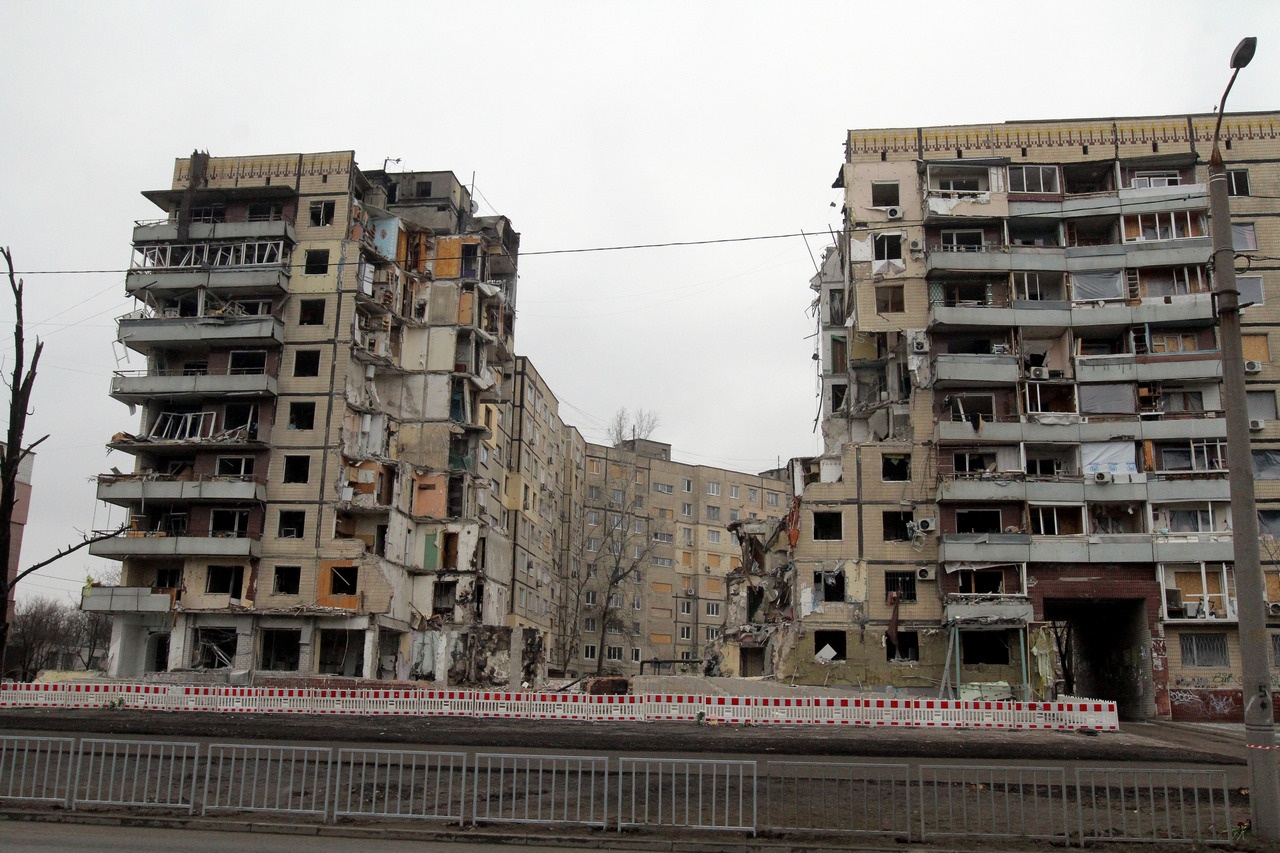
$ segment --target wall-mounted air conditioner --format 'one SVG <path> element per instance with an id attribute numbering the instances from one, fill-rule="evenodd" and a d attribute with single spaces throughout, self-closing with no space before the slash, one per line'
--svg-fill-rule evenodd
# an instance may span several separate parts
<path id="1" fill-rule="evenodd" d="M 1244 369 L 1247 374 L 1256 374 L 1261 372 L 1263 366 L 1262 362 L 1253 360 L 1248 360 L 1244 362 Z"/>
<path id="2" fill-rule="evenodd" d="M 922 566 L 918 568 L 917 577 L 920 580 L 925 580 L 929 581 L 936 580 L 937 576 L 937 568 L 933 566 Z"/>
<path id="3" fill-rule="evenodd" d="M 1093 482 L 1099 484 L 1109 484 L 1114 482 L 1115 476 L 1113 473 L 1105 471 L 1096 471 L 1093 476 Z"/>
<path id="4" fill-rule="evenodd" d="M 1028 368 L 1028 375 L 1030 379 L 1037 380 L 1049 380 L 1049 370 L 1047 367 L 1038 366 Z"/>
<path id="5" fill-rule="evenodd" d="M 911 252 L 919 252 L 923 251 L 923 244 L 921 240 L 917 239 L 909 240 L 908 247 Z"/>
<path id="6" fill-rule="evenodd" d="M 1249 429 L 1252 431 L 1258 431 L 1263 430 L 1266 426 L 1266 421 L 1261 419 L 1249 419 Z"/>
<path id="7" fill-rule="evenodd" d="M 887 218 L 891 220 L 903 219 L 903 210 L 899 207 L 887 207 L 886 212 Z"/>
<path id="8" fill-rule="evenodd" d="M 1268 605 L 1269 615 L 1277 617 L 1280 617 L 1280 602 L 1273 602 Z"/>
<path id="9" fill-rule="evenodd" d="M 927 339 L 921 338 L 917 338 L 912 341 L 912 351 L 916 353 L 927 353 L 929 348 Z"/>
<path id="10" fill-rule="evenodd" d="M 914 520 L 916 530 L 922 533 L 933 533 L 937 531 L 937 522 L 936 518 L 927 517 Z"/>

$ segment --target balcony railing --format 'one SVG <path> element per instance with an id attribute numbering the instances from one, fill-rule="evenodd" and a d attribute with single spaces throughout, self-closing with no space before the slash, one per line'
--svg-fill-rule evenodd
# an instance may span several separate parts
<path id="1" fill-rule="evenodd" d="M 285 240 L 251 240 L 238 242 L 216 243 L 160 243 L 135 246 L 130 269 L 134 271 L 153 271 L 220 268 L 225 269 L 283 266 L 288 264 L 291 254 Z"/>

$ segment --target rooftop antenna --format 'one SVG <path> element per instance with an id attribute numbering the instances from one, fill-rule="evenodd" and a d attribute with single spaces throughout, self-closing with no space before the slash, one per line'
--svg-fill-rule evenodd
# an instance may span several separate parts
<path id="1" fill-rule="evenodd" d="M 402 162 L 400 158 L 389 158 L 384 158 L 384 163 L 382 169 L 385 173 L 388 163 L 394 163 L 398 165 Z"/>

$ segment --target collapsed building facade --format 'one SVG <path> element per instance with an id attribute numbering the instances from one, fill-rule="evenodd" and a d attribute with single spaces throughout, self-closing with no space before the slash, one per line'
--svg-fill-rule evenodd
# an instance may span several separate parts
<path id="1" fill-rule="evenodd" d="M 506 684 L 526 647 L 509 622 L 513 551 L 502 508 L 503 456 L 489 451 L 506 445 L 504 411 L 509 409 L 519 236 L 504 216 L 476 216 L 468 190 L 450 173 L 361 171 L 351 151 L 221 159 L 198 153 L 176 162 L 171 188 L 144 193 L 165 215 L 136 225 L 126 289 L 140 307 L 119 320 L 119 344 L 145 367 L 116 372 L 111 396 L 141 410 L 140 431 L 113 436 L 110 449 L 133 457 L 132 470 L 99 476 L 98 497 L 127 511 L 127 534 L 91 545 L 91 554 L 123 561 L 120 587 L 90 589 L 82 606 L 115 615 L 109 672 L 116 677 L 194 668 L 399 679 L 414 677 Z"/>
<path id="2" fill-rule="evenodd" d="M 1270 544 L 1280 530 L 1280 439 L 1271 338 L 1277 325 L 1275 268 L 1265 247 L 1278 245 L 1280 115 L 1227 115 L 1222 127 L 1242 297 L 1248 400 L 1222 399 L 1220 350 L 1211 282 L 1206 165 L 1216 115 L 850 131 L 836 187 L 843 189 L 845 229 L 812 282 L 818 326 L 823 455 L 791 462 L 798 503 L 785 531 L 753 531 L 762 556 L 742 581 L 739 614 L 752 637 L 768 630 L 779 651 L 776 676 L 928 695 L 1048 697 L 1062 692 L 1114 699 L 1124 716 L 1238 720 L 1241 704 L 1224 411 L 1229 404 L 1249 407 L 1273 653 L 1280 663 L 1280 554 Z M 752 596 L 789 586 L 792 607 L 768 613 Z"/>

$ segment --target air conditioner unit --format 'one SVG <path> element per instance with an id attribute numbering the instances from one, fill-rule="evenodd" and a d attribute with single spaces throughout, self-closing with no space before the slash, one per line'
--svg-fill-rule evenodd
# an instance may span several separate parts
<path id="1" fill-rule="evenodd" d="M 923 244 L 921 240 L 917 239 L 909 240 L 908 247 L 911 252 L 919 252 L 923 250 Z"/>
<path id="2" fill-rule="evenodd" d="M 1028 369 L 1028 377 L 1034 380 L 1045 380 L 1049 379 L 1049 369 L 1046 367 L 1032 367 Z"/>
<path id="3" fill-rule="evenodd" d="M 1266 426 L 1266 421 L 1261 419 L 1249 419 L 1249 429 L 1252 431 L 1258 431 L 1263 430 Z"/>
<path id="4" fill-rule="evenodd" d="M 1114 474 L 1106 471 L 1096 471 L 1093 476 L 1093 482 L 1099 484 L 1108 484 L 1114 482 Z"/>
<path id="5" fill-rule="evenodd" d="M 1273 602 L 1268 605 L 1269 615 L 1274 616 L 1280 617 L 1280 602 Z"/>
<path id="6" fill-rule="evenodd" d="M 887 218 L 892 220 L 901 219 L 903 218 L 903 210 L 899 207 L 887 207 L 886 212 Z"/>
<path id="7" fill-rule="evenodd" d="M 917 574 L 918 580 L 936 580 L 937 576 L 937 568 L 933 566 L 923 566 L 918 568 Z"/>
<path id="8" fill-rule="evenodd" d="M 1261 372 L 1263 366 L 1262 362 L 1253 360 L 1248 360 L 1244 362 L 1244 369 L 1247 374 L 1256 374 Z"/>
<path id="9" fill-rule="evenodd" d="M 916 353 L 924 353 L 928 352 L 928 341 L 922 338 L 918 338 L 912 341 L 912 351 Z"/>
<path id="10" fill-rule="evenodd" d="M 918 531 L 924 533 L 933 533 L 937 531 L 937 520 L 934 518 L 926 517 L 924 518 L 916 519 L 914 523 Z"/>

